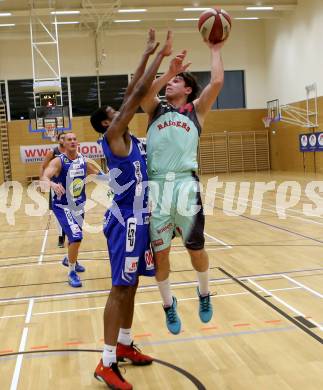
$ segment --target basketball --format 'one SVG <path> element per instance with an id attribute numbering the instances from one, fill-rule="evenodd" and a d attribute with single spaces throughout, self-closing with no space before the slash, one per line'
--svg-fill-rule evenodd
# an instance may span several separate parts
<path id="1" fill-rule="evenodd" d="M 214 44 L 218 43 L 224 40 L 229 36 L 231 29 L 231 17 L 227 12 L 222 9 L 210 8 L 202 13 L 199 18 L 198 28 L 203 38 Z"/>

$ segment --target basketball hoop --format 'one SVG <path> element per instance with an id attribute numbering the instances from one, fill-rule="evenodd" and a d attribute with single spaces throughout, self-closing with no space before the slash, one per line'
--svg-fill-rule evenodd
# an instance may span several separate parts
<path id="1" fill-rule="evenodd" d="M 265 117 L 263 118 L 262 119 L 262 120 L 264 124 L 265 128 L 269 128 L 272 121 L 272 118 L 270 117 Z"/>
<path id="2" fill-rule="evenodd" d="M 56 120 L 48 120 L 48 119 L 44 121 L 44 130 L 45 136 L 46 138 L 51 139 L 52 143 L 56 141 L 56 128 L 57 130 L 56 124 Z"/>

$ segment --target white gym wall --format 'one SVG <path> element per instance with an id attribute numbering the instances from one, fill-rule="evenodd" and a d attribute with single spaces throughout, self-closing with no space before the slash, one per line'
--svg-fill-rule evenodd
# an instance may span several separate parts
<path id="1" fill-rule="evenodd" d="M 264 34 L 265 28 L 265 21 L 234 21 L 232 34 L 223 51 L 225 70 L 245 70 L 246 84 L 246 96 L 247 108 L 263 108 L 266 100 L 266 92 L 264 88 L 265 74 L 265 38 Z M 95 75 L 95 65 L 94 40 L 93 36 L 86 32 L 79 33 L 70 31 L 59 35 L 62 75 L 78 76 Z M 104 49 L 108 56 L 106 60 L 102 63 L 101 74 L 123 74 L 133 72 L 137 64 L 144 46 L 145 38 L 143 34 L 131 30 L 130 34 L 113 35 L 105 34 L 104 41 Z M 32 78 L 32 67 L 29 35 L 16 35 L 13 30 L 13 34 L 4 33 L 0 34 L 0 79 L 15 79 Z M 193 63 L 191 69 L 197 71 L 210 70 L 210 55 L 197 30 L 191 28 L 187 30 L 187 21 L 180 31 L 175 31 L 174 52 L 186 48 L 189 52 L 188 59 Z M 158 32 L 158 37 L 161 41 L 165 34 Z M 165 70 L 167 60 L 161 69 Z"/>
<path id="2" fill-rule="evenodd" d="M 282 19 L 274 19 L 270 21 L 266 21 L 266 42 L 267 78 L 265 85 L 268 93 L 268 100 L 279 98 L 283 104 L 304 100 L 306 96 L 305 91 L 305 86 L 317 81 L 318 91 L 318 96 L 323 96 L 323 0 L 298 0 L 298 7 L 293 12 Z"/>

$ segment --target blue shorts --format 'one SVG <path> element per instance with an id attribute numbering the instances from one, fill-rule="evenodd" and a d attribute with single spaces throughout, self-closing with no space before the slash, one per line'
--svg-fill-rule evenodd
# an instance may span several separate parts
<path id="1" fill-rule="evenodd" d="M 68 238 L 69 243 L 78 242 L 82 241 L 83 237 L 82 229 L 82 225 L 84 218 L 84 211 L 79 209 L 77 218 L 72 211 L 68 208 L 63 206 L 59 207 L 53 203 L 52 206 L 53 211 L 62 228 L 63 231 Z"/>
<path id="2" fill-rule="evenodd" d="M 107 211 L 104 227 L 104 233 L 107 241 L 111 267 L 112 281 L 113 286 L 135 286 L 139 275 L 150 276 L 155 276 L 155 270 L 152 252 L 150 247 L 149 226 L 149 215 L 143 216 L 142 223 L 138 223 L 138 219 L 134 216 L 132 210 L 122 210 L 122 221 L 119 222 L 120 218 L 116 218 L 110 210 Z"/>

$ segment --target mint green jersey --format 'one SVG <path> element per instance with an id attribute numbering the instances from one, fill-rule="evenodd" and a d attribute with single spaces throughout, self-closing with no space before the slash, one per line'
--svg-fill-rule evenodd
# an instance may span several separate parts
<path id="1" fill-rule="evenodd" d="M 170 172 L 187 174 L 191 175 L 192 171 L 197 171 L 198 166 L 197 157 L 199 137 L 201 132 L 201 127 L 198 121 L 195 109 L 193 103 L 189 103 L 179 108 L 175 108 L 166 102 L 160 102 L 148 127 L 147 144 L 147 155 L 148 175 L 151 179 L 164 177 Z"/>

